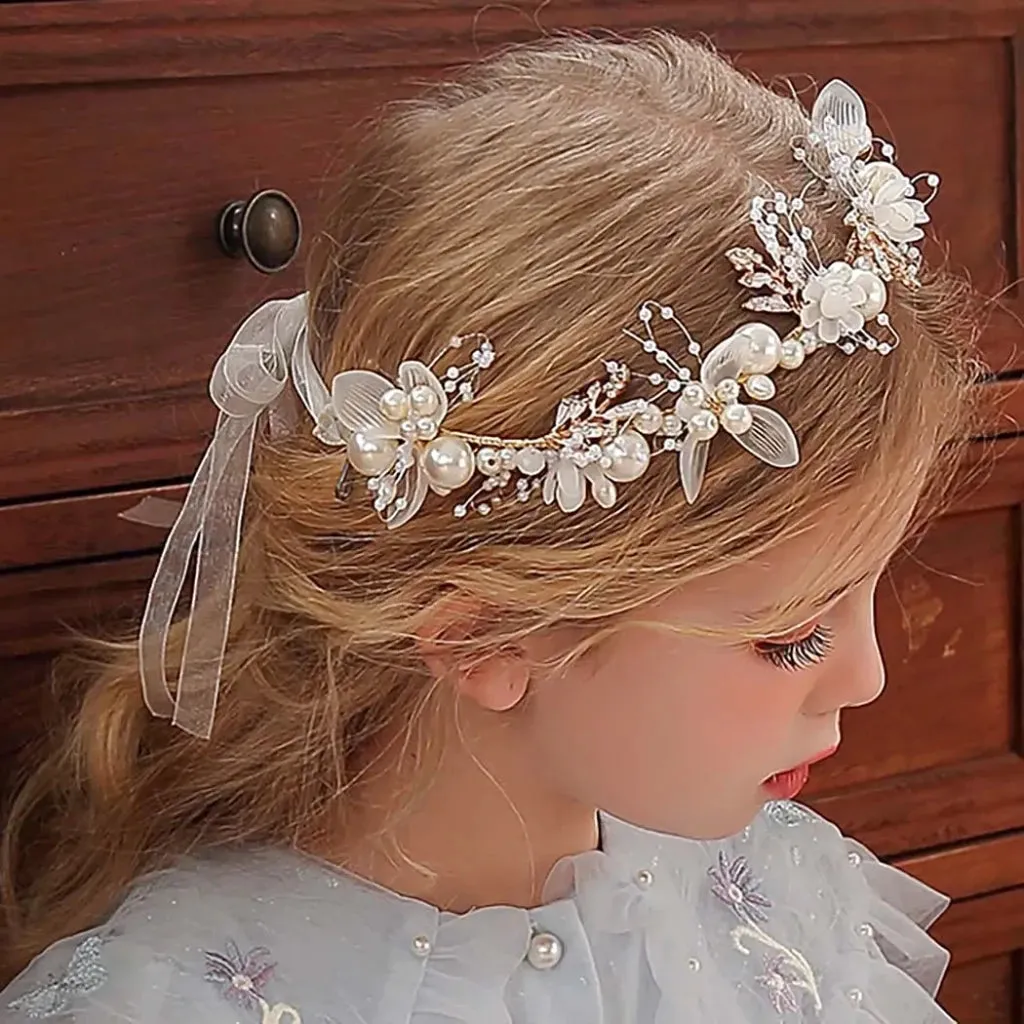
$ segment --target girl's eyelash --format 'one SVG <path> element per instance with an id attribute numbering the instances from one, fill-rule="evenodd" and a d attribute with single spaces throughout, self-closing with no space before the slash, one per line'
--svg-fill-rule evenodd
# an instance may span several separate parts
<path id="1" fill-rule="evenodd" d="M 784 642 L 760 640 L 754 644 L 756 653 L 779 668 L 796 671 L 822 662 L 832 650 L 834 634 L 826 625 L 818 624 L 808 635 L 797 640 Z"/>

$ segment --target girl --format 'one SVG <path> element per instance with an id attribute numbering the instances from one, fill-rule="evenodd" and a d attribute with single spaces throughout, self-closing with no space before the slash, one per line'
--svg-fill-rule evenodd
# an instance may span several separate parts
<path id="1" fill-rule="evenodd" d="M 349 171 L 311 264 L 310 294 L 265 305 L 244 323 L 212 376 L 221 421 L 156 572 L 139 644 L 110 654 L 53 754 L 20 793 L 5 839 L 6 961 L 12 975 L 43 951 L 2 995 L 2 1020 L 379 1024 L 657 1024 L 810 1021 L 946 1022 L 933 998 L 946 958 L 923 931 L 945 902 L 792 802 L 813 763 L 837 749 L 842 711 L 873 701 L 884 686 L 871 606 L 885 562 L 932 501 L 937 468 L 963 435 L 968 367 L 961 287 L 922 265 L 916 244 L 938 179 L 906 176 L 872 135 L 856 92 L 831 82 L 808 113 L 743 76 L 710 51 L 658 32 L 633 42 L 561 38 L 507 53 L 384 119 Z M 192 552 L 197 561 L 191 614 L 170 625 Z"/>

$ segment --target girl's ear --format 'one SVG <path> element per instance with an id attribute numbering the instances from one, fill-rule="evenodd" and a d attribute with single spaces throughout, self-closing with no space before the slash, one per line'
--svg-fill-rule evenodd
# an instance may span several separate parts
<path id="1" fill-rule="evenodd" d="M 464 594 L 452 593 L 435 602 L 417 631 L 417 646 L 427 668 L 436 680 L 449 682 L 457 695 L 471 700 L 483 709 L 498 712 L 508 711 L 520 703 L 529 688 L 530 668 L 523 650 L 517 645 L 496 645 L 487 641 L 486 623 L 496 621 L 497 611 Z"/>

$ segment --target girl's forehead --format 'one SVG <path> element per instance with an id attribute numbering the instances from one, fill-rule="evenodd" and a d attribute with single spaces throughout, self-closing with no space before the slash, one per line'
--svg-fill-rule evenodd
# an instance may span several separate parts
<path id="1" fill-rule="evenodd" d="M 784 537 L 761 552 L 683 587 L 667 601 L 664 610 L 679 620 L 712 627 L 743 628 L 765 623 L 782 623 L 794 627 L 811 618 L 882 571 L 903 540 L 913 509 L 913 501 L 894 501 L 886 507 L 850 500 L 824 513 L 819 520 L 793 536 Z"/>

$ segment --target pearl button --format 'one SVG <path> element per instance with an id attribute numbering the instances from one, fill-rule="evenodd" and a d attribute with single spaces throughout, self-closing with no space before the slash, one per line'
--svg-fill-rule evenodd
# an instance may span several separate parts
<path id="1" fill-rule="evenodd" d="M 531 966 L 538 970 L 549 970 L 557 966 L 562 959 L 564 952 L 563 945 L 560 939 L 551 933 L 543 932 L 534 934 L 530 942 L 526 959 Z"/>
<path id="2" fill-rule="evenodd" d="M 424 958 L 430 955 L 432 948 L 431 942 L 426 936 L 418 935 L 412 941 L 412 951 L 417 957 Z"/>

